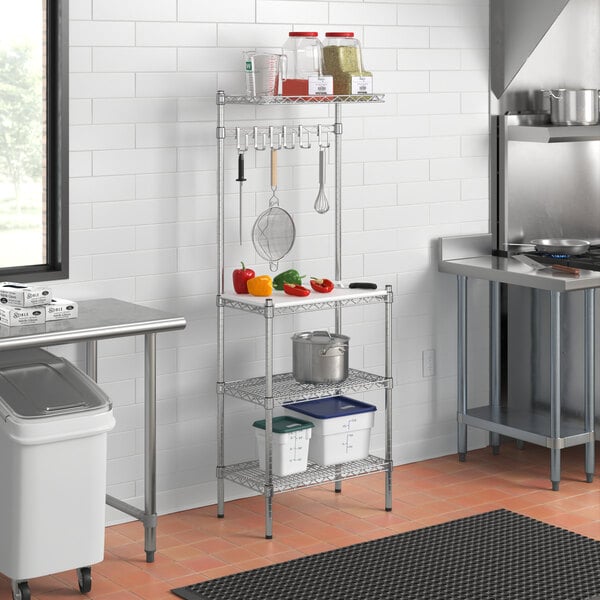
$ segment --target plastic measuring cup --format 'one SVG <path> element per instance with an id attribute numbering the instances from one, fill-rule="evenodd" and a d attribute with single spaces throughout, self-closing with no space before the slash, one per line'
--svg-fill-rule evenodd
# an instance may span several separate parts
<path id="1" fill-rule="evenodd" d="M 281 74 L 286 57 L 278 54 L 268 53 L 244 52 L 246 80 L 246 94 L 249 96 L 258 96 L 265 95 L 269 96 L 278 95 L 280 86 Z"/>

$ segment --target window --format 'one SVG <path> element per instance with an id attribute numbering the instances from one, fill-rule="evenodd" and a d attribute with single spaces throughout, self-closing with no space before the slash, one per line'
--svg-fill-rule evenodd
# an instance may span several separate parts
<path id="1" fill-rule="evenodd" d="M 20 0 L 16 2 L 3 2 L 0 20 L 0 280 L 28 281 L 66 278 L 68 274 L 68 0 Z"/>

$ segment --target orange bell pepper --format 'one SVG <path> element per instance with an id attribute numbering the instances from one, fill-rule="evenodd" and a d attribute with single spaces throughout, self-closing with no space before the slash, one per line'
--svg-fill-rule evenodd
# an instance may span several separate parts
<path id="1" fill-rule="evenodd" d="M 247 282 L 248 292 L 254 296 L 268 296 L 272 295 L 273 287 L 272 278 L 267 275 L 261 275 L 250 279 Z"/>

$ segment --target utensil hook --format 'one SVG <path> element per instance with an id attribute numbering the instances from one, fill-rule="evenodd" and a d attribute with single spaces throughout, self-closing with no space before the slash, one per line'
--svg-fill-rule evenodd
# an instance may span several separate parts
<path id="1" fill-rule="evenodd" d="M 296 131 L 297 130 L 293 129 L 289 132 L 287 126 L 283 126 L 282 131 L 283 147 L 286 149 L 294 149 L 296 144 Z M 288 145 L 288 139 L 292 140 Z M 288 134 L 289 134 L 289 138 L 288 138 Z"/>
<path id="2" fill-rule="evenodd" d="M 299 146 L 303 149 L 307 149 L 311 148 L 310 137 L 310 133 L 307 128 L 302 125 L 298 125 Z"/>
<path id="3" fill-rule="evenodd" d="M 280 131 L 275 131 L 274 126 L 269 126 L 269 131 L 268 135 L 269 135 L 270 148 L 278 150 L 282 148 L 282 135 Z"/>
<path id="4" fill-rule="evenodd" d="M 236 126 L 236 133 L 237 147 L 238 153 L 244 153 L 248 150 L 249 144 L 249 136 L 247 132 L 243 134 L 240 128 Z"/>
<path id="5" fill-rule="evenodd" d="M 322 127 L 323 126 L 319 124 L 317 127 L 318 144 L 320 148 L 326 148 L 330 147 L 329 136 L 328 132 L 323 132 Z"/>
<path id="6" fill-rule="evenodd" d="M 266 140 L 266 134 L 264 131 L 259 133 L 259 129 L 256 125 L 254 128 L 253 126 L 254 147 L 256 151 L 262 151 L 266 150 L 267 145 Z"/>

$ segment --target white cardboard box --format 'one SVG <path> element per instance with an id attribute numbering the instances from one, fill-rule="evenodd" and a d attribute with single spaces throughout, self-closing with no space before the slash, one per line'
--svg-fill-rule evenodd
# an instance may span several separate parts
<path id="1" fill-rule="evenodd" d="M 12 306 L 0 304 L 0 324 L 10 326 L 32 325 L 45 323 L 46 319 L 46 314 L 44 306 L 24 307 Z"/>
<path id="2" fill-rule="evenodd" d="M 71 300 L 60 298 L 53 298 L 51 302 L 44 306 L 46 313 L 46 321 L 62 320 L 66 319 L 75 318 L 78 316 L 78 306 L 77 302 Z"/>
<path id="3" fill-rule="evenodd" d="M 33 307 L 50 303 L 52 296 L 51 290 L 44 286 L 30 286 L 23 284 L 12 282 L 2 282 L 0 285 L 0 303 L 14 307 Z"/>

